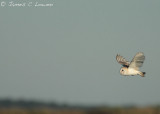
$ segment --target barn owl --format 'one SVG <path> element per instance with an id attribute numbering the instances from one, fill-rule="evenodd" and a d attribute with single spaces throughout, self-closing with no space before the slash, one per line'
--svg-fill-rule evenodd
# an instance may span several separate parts
<path id="1" fill-rule="evenodd" d="M 117 62 L 121 64 L 123 66 L 120 70 L 120 74 L 123 75 L 128 76 L 132 75 L 130 76 L 141 75 L 139 76 L 144 77 L 145 73 L 146 72 L 141 72 L 139 69 L 139 67 L 141 67 L 145 59 L 145 57 L 143 53 L 142 52 L 138 52 L 134 57 L 131 62 L 127 61 L 126 59 L 121 56 L 117 54 L 116 58 Z"/>

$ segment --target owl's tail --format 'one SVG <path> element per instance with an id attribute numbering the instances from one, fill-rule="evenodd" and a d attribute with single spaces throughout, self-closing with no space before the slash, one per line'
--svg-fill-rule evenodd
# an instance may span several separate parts
<path id="1" fill-rule="evenodd" d="M 139 72 L 139 74 L 141 77 L 145 77 L 145 74 L 147 73 L 143 72 Z"/>

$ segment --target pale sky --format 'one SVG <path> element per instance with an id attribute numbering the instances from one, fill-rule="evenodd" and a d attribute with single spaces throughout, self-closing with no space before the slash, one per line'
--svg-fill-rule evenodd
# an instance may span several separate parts
<path id="1" fill-rule="evenodd" d="M 6 98 L 21 99 L 37 99 L 43 101 L 55 101 L 59 103 L 81 104 L 90 105 L 104 104 L 107 105 L 117 105 L 134 104 L 139 105 L 160 104 L 160 63 L 158 59 L 160 58 L 160 0 L 49 0 L 44 3 L 54 3 L 53 7 L 20 7 L 0 6 L 0 99 Z M 117 54 L 120 54 L 130 61 L 137 52 L 144 52 L 146 59 L 141 70 L 146 72 L 146 77 L 134 76 L 125 77 L 120 75 L 119 71 L 121 67 L 117 62 L 115 58 Z M 21 0 L 26 3 L 32 0 Z M 39 2 L 45 2 L 42 0 L 33 0 Z M 20 0 L 15 0 L 13 1 L 19 3 Z M 6 0 L 0 0 L 1 3 Z"/>

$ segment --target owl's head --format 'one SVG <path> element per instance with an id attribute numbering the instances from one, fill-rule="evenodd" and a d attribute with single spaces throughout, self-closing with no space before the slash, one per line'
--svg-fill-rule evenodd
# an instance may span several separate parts
<path id="1" fill-rule="evenodd" d="M 125 75 L 127 71 L 127 68 L 126 67 L 122 67 L 120 70 L 120 74 L 123 75 Z"/>

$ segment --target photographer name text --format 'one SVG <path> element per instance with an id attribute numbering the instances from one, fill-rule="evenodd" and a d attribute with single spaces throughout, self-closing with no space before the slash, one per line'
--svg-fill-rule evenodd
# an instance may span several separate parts
<path id="1" fill-rule="evenodd" d="M 37 2 L 30 2 L 32 1 L 28 2 L 16 2 L 12 1 L 6 2 L 7 1 L 2 1 L 0 5 L 2 6 L 0 7 L 53 7 L 54 6 L 54 2 L 50 3 L 45 3 L 43 2 L 44 3 L 40 2 L 36 1 Z"/>

